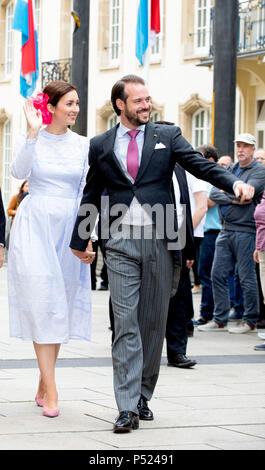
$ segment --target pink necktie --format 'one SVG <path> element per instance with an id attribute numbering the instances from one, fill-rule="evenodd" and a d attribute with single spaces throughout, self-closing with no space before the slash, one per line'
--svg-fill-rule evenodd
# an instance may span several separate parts
<path id="1" fill-rule="evenodd" d="M 139 151 L 138 146 L 136 141 L 136 137 L 140 131 L 138 130 L 132 130 L 127 132 L 129 136 L 130 135 L 131 139 L 128 146 L 127 155 L 127 169 L 129 173 L 135 181 L 139 168 Z"/>

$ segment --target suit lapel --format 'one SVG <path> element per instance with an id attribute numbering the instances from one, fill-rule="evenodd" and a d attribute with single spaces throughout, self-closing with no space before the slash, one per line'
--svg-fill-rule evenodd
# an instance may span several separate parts
<path id="1" fill-rule="evenodd" d="M 154 151 L 154 149 L 158 140 L 158 133 L 154 124 L 150 123 L 148 123 L 145 128 L 145 135 L 143 148 L 140 167 L 135 181 L 136 182 L 140 179 L 147 167 Z"/>
<path id="2" fill-rule="evenodd" d="M 103 147 L 104 153 L 107 157 L 111 159 L 115 166 L 126 180 L 128 180 L 127 179 L 121 166 L 115 154 L 114 149 L 115 140 L 117 129 L 119 124 L 108 131 L 107 131 L 105 139 L 103 143 Z"/>
<path id="3" fill-rule="evenodd" d="M 110 154 L 114 153 L 114 144 L 117 130 L 117 126 L 115 126 L 108 131 L 106 132 L 104 141 L 103 142 L 103 146 L 104 154 Z"/>
<path id="4" fill-rule="evenodd" d="M 147 167 L 153 154 L 155 147 L 159 137 L 158 132 L 155 125 L 151 123 L 146 124 L 144 142 L 143 148 L 140 167 L 135 181 L 136 182 L 140 179 Z M 103 149 L 105 155 L 112 159 L 113 163 L 125 179 L 128 180 L 114 152 L 114 146 L 117 129 L 118 125 L 108 131 L 107 131 L 105 139 L 103 143 Z"/>

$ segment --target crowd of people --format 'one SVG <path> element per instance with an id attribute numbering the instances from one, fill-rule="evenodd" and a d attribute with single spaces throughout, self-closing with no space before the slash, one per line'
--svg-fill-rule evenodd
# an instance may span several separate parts
<path id="1" fill-rule="evenodd" d="M 8 260 L 8 293 L 11 336 L 33 342 L 40 372 L 35 400 L 45 417 L 57 417 L 59 412 L 55 373 L 55 367 L 61 344 L 73 339 L 90 340 L 92 302 L 91 291 L 95 286 L 95 271 L 92 278 L 90 266 L 95 259 L 98 246 L 102 251 L 107 272 L 105 286 L 110 292 L 109 302 L 112 334 L 112 354 L 115 397 L 119 413 L 113 428 L 114 433 L 128 432 L 139 427 L 139 420 L 153 420 L 154 416 L 149 406 L 158 378 L 163 344 L 166 337 L 169 366 L 192 367 L 197 363 L 186 357 L 187 339 L 193 332 L 193 308 L 190 270 L 194 265 L 194 276 L 202 284 L 203 296 L 198 329 L 224 332 L 230 308 L 228 285 L 229 274 L 237 274 L 243 294 L 244 306 L 242 321 L 232 332 L 241 333 L 254 331 L 258 317 L 258 290 L 254 260 L 261 265 L 261 286 L 264 271 L 263 194 L 265 183 L 265 167 L 254 158 L 255 143 L 251 135 L 240 136 L 236 141 L 238 163 L 227 166 L 228 155 L 219 160 L 207 145 L 195 150 L 182 135 L 179 127 L 167 122 L 150 123 L 151 98 L 143 78 L 133 75 L 127 75 L 115 83 L 111 92 L 112 107 L 121 120 L 117 126 L 90 140 L 70 130 L 80 112 L 77 87 L 62 81 L 50 82 L 43 91 L 43 106 L 50 117 L 49 123 L 43 128 L 43 116 L 30 97 L 25 101 L 24 110 L 28 126 L 27 133 L 19 138 L 15 147 L 11 173 L 15 178 L 27 180 L 26 197 L 19 196 L 12 206 L 15 216 L 10 233 Z M 0 263 L 5 241 L 3 208 L 0 203 Z M 97 245 L 94 228 L 101 227 Z"/>
<path id="2" fill-rule="evenodd" d="M 259 269 L 256 269 L 256 263 L 261 265 L 262 252 L 264 248 L 264 229 L 261 216 L 257 220 L 257 215 L 263 207 L 265 170 L 257 156 L 265 158 L 265 150 L 255 150 L 256 144 L 255 138 L 250 134 L 240 134 L 236 140 L 236 162 L 228 165 L 227 170 L 246 182 L 250 182 L 255 188 L 255 194 L 252 200 L 242 205 L 229 194 L 212 187 L 208 195 L 208 206 L 207 219 L 204 229 L 204 236 L 200 258 L 200 276 L 202 291 L 200 318 L 195 322 L 199 331 L 221 331 L 228 330 L 230 334 L 255 332 L 257 327 L 264 327 L 263 293 L 259 286 L 262 276 Z M 255 349 L 263 349 L 264 345 L 255 346 Z M 234 312 L 229 315 L 232 306 Z M 212 210 L 216 210 L 215 215 Z"/>

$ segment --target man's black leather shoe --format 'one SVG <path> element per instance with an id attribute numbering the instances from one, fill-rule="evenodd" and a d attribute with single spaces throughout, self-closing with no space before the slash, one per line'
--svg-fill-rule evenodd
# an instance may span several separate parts
<path id="1" fill-rule="evenodd" d="M 174 357 L 170 358 L 168 358 L 168 366 L 170 366 L 182 368 L 189 368 L 194 366 L 198 363 L 194 360 L 192 360 L 186 357 L 185 355 L 181 354 L 176 354 Z"/>
<path id="2" fill-rule="evenodd" d="M 152 411 L 149 408 L 147 404 L 147 401 L 143 395 L 141 395 L 137 406 L 139 413 L 139 419 L 144 420 L 153 420 L 154 418 Z"/>
<path id="3" fill-rule="evenodd" d="M 130 432 L 131 430 L 138 429 L 139 427 L 139 416 L 134 413 L 130 411 L 121 411 L 114 425 L 113 432 L 116 433 Z"/>

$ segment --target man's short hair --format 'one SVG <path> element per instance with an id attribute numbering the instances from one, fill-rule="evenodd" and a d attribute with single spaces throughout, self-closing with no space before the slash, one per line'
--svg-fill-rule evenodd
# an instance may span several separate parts
<path id="1" fill-rule="evenodd" d="M 213 158 L 216 163 L 218 159 L 218 153 L 217 149 L 213 146 L 207 145 L 202 145 L 197 148 L 197 151 L 201 152 L 203 154 L 204 158 L 208 159 Z"/>
<path id="2" fill-rule="evenodd" d="M 123 77 L 115 83 L 112 89 L 111 96 L 111 100 L 113 108 L 116 114 L 119 116 L 121 115 L 121 111 L 119 109 L 116 104 L 116 100 L 121 99 L 125 104 L 128 97 L 128 95 L 125 91 L 125 85 L 129 83 L 138 83 L 144 85 L 145 85 L 145 83 L 144 79 L 136 75 L 131 74 Z"/>

